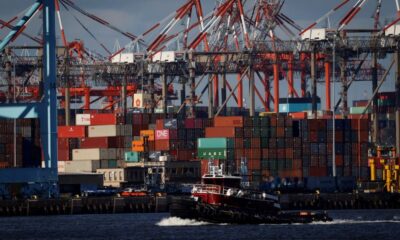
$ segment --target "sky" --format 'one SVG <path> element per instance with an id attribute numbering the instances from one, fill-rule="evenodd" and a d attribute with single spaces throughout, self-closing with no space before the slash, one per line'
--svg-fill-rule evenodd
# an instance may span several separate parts
<path id="1" fill-rule="evenodd" d="M 112 24 L 125 31 L 138 35 L 143 33 L 156 23 L 178 9 L 187 0 L 75 0 L 76 5 L 89 12 L 106 20 Z M 114 31 L 110 30 L 73 10 L 67 11 L 61 6 L 62 21 L 68 41 L 79 39 L 84 41 L 86 47 L 103 54 L 106 52 L 89 36 L 75 20 L 74 16 L 78 18 L 96 37 L 100 41 L 110 50 L 115 50 L 115 44 L 117 40 L 122 47 L 129 43 L 129 39 Z M 291 18 L 299 25 L 304 28 L 311 24 L 331 9 L 338 5 L 342 1 L 336 0 L 286 0 L 282 10 L 283 13 Z M 35 1 L 31 0 L 22 0 L 12 1 L 0 0 L 3 1 L 0 11 L 0 18 L 3 20 L 9 20 L 19 13 L 23 13 Z M 372 28 L 373 22 L 372 18 L 376 4 L 376 0 L 367 0 L 361 11 L 347 28 Z M 353 100 L 366 98 L 371 95 L 370 83 L 356 83 L 350 90 L 349 99 Z M 395 0 L 383 0 L 381 19 L 382 24 L 387 23 L 396 18 L 396 9 Z M 317 27 L 326 27 L 330 22 L 330 27 L 336 27 L 338 22 L 357 0 L 351 0 L 344 8 L 343 10 L 335 12 L 329 19 L 329 23 L 323 22 Z M 39 16 L 36 17 L 29 25 L 26 32 L 32 35 L 36 35 L 40 33 L 41 27 Z M 202 0 L 203 10 L 205 14 L 211 11 L 216 5 L 216 0 Z M 393 89 L 394 85 L 393 81 L 394 75 L 392 72 L 389 76 L 382 89 L 385 91 Z M 21 36 L 14 44 L 32 44 L 29 40 Z M 285 83 L 282 83 L 281 92 L 281 96 L 287 96 Z M 322 84 L 317 87 L 323 100 L 324 87 Z M 8 31 L 4 28 L 0 30 L 0 38 L 3 38 Z M 247 0 L 246 6 L 250 6 L 255 0 Z M 389 65 L 386 60 L 380 62 L 385 66 Z M 341 91 L 337 83 L 336 93 Z M 261 106 L 260 102 L 256 102 L 256 106 Z M 59 35 L 57 40 L 61 41 Z"/>

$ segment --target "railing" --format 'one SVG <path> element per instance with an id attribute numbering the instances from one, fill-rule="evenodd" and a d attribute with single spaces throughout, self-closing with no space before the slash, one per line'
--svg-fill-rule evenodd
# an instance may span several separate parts
<path id="1" fill-rule="evenodd" d="M 193 186 L 192 194 L 193 193 L 207 193 L 220 194 L 228 196 L 233 196 L 242 197 L 250 199 L 265 200 L 278 201 L 278 197 L 273 195 L 268 194 L 259 192 L 251 191 L 244 190 L 236 188 L 224 187 L 217 185 L 202 184 L 198 184 Z"/>
<path id="2" fill-rule="evenodd" d="M 194 185 L 192 192 L 193 193 L 214 193 L 219 194 L 223 193 L 224 190 L 225 189 L 218 185 L 211 185 L 205 184 L 207 185 L 197 184 L 199 185 Z"/>

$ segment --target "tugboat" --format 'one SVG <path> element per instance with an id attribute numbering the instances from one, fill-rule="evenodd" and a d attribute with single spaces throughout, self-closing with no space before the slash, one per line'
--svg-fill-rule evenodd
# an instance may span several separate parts
<path id="1" fill-rule="evenodd" d="M 208 173 L 202 176 L 202 184 L 194 185 L 192 191 L 191 196 L 181 196 L 172 198 L 170 206 L 170 216 L 188 219 L 192 219 L 209 222 L 216 223 L 251 224 L 270 224 L 293 223 L 310 223 L 314 221 L 333 221 L 326 212 L 308 211 L 283 211 L 280 206 L 278 196 L 267 194 L 262 192 L 245 189 L 241 187 L 242 178 L 240 176 L 224 175 L 222 167 L 209 165 Z"/>

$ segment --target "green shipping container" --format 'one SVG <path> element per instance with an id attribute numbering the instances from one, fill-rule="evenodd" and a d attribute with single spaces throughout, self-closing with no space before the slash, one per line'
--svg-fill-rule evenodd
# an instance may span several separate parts
<path id="1" fill-rule="evenodd" d="M 227 138 L 199 138 L 198 141 L 198 149 L 226 149 L 228 146 L 228 142 Z"/>
<path id="2" fill-rule="evenodd" d="M 212 149 L 212 148 L 207 149 L 201 148 L 203 149 L 198 149 L 198 157 L 202 159 L 227 159 L 227 150 L 225 149 L 215 149 L 217 148 Z"/>
<path id="3" fill-rule="evenodd" d="M 365 109 L 365 107 L 351 107 L 350 110 L 350 114 L 362 114 Z M 366 112 L 366 113 L 370 113 L 370 109 L 369 108 Z"/>
<path id="4" fill-rule="evenodd" d="M 125 152 L 125 161 L 128 162 L 139 162 L 139 153 L 137 152 Z"/>

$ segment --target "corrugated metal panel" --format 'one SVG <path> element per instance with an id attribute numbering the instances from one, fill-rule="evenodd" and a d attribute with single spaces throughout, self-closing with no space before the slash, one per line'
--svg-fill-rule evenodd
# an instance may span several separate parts
<path id="1" fill-rule="evenodd" d="M 226 149 L 227 147 L 227 139 L 225 138 L 199 138 L 198 141 L 198 149 Z"/>

